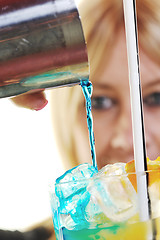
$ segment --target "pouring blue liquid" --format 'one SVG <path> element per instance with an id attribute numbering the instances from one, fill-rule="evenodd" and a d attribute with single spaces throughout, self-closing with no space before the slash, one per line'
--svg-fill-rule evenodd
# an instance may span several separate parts
<path id="1" fill-rule="evenodd" d="M 81 81 L 81 85 L 83 93 L 85 98 L 86 104 L 87 121 L 87 122 L 89 134 L 90 145 L 91 149 L 91 153 L 93 168 L 94 166 L 96 170 L 97 168 L 96 156 L 95 149 L 95 142 L 93 128 L 93 119 L 91 109 L 92 108 L 91 99 L 93 88 L 92 83 L 88 80 L 84 81 Z"/>

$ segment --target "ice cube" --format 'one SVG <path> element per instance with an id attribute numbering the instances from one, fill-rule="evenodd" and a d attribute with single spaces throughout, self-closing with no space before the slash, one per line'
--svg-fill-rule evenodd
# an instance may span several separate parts
<path id="1" fill-rule="evenodd" d="M 127 176 L 126 172 L 125 171 L 125 163 L 117 163 L 119 164 L 108 165 L 99 171 L 94 180 L 88 185 L 87 189 L 92 196 L 95 200 L 101 209 L 101 210 L 106 216 L 110 220 L 115 222 L 126 221 L 137 213 L 137 195 L 135 190 Z"/>
<path id="2" fill-rule="evenodd" d="M 63 199 L 68 197 L 74 194 L 81 189 L 86 187 L 87 183 L 87 181 L 83 181 L 84 179 L 88 179 L 94 175 L 98 171 L 90 164 L 86 163 L 78 166 L 67 171 L 60 177 L 56 180 L 56 184 L 55 189 L 56 194 L 59 198 L 60 200 L 61 198 Z"/>
<path id="3" fill-rule="evenodd" d="M 63 226 L 70 230 L 74 229 L 76 225 L 77 226 L 82 226 L 83 224 L 87 225 L 87 221 L 85 218 L 84 213 L 85 215 L 85 210 L 84 210 L 88 203 L 90 199 L 90 194 L 86 191 L 89 180 L 92 177 L 97 173 L 97 170 L 90 164 L 82 164 L 68 171 L 59 178 L 56 180 L 55 191 L 57 198 L 58 196 L 59 206 L 57 210 L 59 212 L 60 220 L 59 224 L 61 227 Z"/>
<path id="4" fill-rule="evenodd" d="M 71 199 L 70 203 L 68 203 L 66 202 L 65 206 L 60 206 L 63 208 L 59 209 L 61 214 L 61 222 L 63 226 L 69 230 L 72 230 L 76 228 L 76 230 L 78 229 L 82 229 L 90 225 L 89 224 L 89 223 L 85 217 L 85 209 L 88 203 L 90 198 L 90 195 L 86 190 L 82 192 L 81 193 L 80 195 L 76 195 Z"/>
<path id="5" fill-rule="evenodd" d="M 90 228 L 91 226 L 93 227 L 97 225 L 98 224 L 102 224 L 103 222 L 104 217 L 105 217 L 102 211 L 102 210 L 99 205 L 96 198 L 95 198 L 93 193 L 94 189 L 94 186 L 91 190 L 90 188 L 90 199 L 87 205 L 86 204 L 85 213 L 85 218 L 89 223 L 90 221 Z"/>
<path id="6" fill-rule="evenodd" d="M 151 203 L 152 217 L 154 218 L 158 218 L 160 215 L 160 180 L 157 180 L 157 181 L 150 185 L 149 187 L 149 191 Z"/>
<path id="7" fill-rule="evenodd" d="M 110 176 L 117 175 L 121 175 L 126 173 L 125 169 L 125 165 L 127 164 L 123 163 L 116 163 L 114 164 L 109 164 L 105 166 L 101 169 L 99 170 L 98 175 L 99 176 L 107 176 L 105 175 L 109 176 L 112 175 Z"/>

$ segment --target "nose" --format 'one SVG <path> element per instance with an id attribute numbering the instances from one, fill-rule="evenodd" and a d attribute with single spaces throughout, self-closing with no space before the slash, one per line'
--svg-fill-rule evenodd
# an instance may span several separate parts
<path id="1" fill-rule="evenodd" d="M 117 117 L 116 119 L 115 128 L 114 128 L 110 143 L 112 148 L 118 150 L 116 149 L 122 150 L 126 152 L 132 152 L 133 150 L 133 143 L 132 130 L 132 126 L 131 117 L 130 108 L 129 108 L 125 110 L 121 110 L 121 111 Z"/>

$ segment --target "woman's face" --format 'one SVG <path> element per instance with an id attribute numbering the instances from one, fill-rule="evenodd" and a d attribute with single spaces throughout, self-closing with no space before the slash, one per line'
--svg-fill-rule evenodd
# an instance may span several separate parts
<path id="1" fill-rule="evenodd" d="M 93 83 L 92 110 L 94 122 L 94 129 L 98 167 L 100 168 L 109 163 L 122 162 L 127 162 L 134 158 L 133 153 L 132 125 L 131 121 L 130 98 L 128 74 L 127 56 L 126 49 L 125 37 L 124 33 L 121 33 L 114 48 L 111 56 L 104 70 L 100 72 L 96 72 L 91 80 Z M 145 126 L 146 145 L 147 155 L 150 159 L 156 159 L 160 154 L 160 67 L 145 55 L 140 47 L 140 66 L 141 80 L 143 99 L 144 120 Z M 102 60 L 104 64 L 105 59 Z"/>

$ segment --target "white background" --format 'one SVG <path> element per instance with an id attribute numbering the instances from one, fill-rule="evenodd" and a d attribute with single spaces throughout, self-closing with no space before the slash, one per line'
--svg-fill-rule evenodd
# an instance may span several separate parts
<path id="1" fill-rule="evenodd" d="M 0 99 L 0 229 L 23 229 L 35 223 L 45 219 L 51 215 L 48 190 L 48 184 L 52 178 L 54 179 L 59 176 L 63 172 L 57 149 L 55 145 L 50 113 L 50 103 L 42 110 L 37 112 L 17 107 L 8 99 Z"/>

